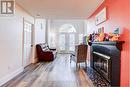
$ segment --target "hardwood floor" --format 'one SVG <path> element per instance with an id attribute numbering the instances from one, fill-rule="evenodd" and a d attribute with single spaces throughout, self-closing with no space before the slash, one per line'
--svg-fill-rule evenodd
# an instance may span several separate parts
<path id="1" fill-rule="evenodd" d="M 24 72 L 19 75 L 1 87 L 93 87 L 93 85 L 92 83 L 85 72 L 84 72 L 83 68 L 84 66 L 79 69 L 76 69 L 76 64 L 72 62 L 70 65 L 69 54 L 58 54 L 56 59 L 52 62 L 46 62 L 48 63 L 42 62 L 43 63 L 32 64 L 25 69 Z"/>

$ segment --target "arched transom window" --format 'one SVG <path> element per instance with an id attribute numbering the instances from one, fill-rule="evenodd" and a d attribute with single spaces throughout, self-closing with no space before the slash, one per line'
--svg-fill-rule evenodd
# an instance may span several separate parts
<path id="1" fill-rule="evenodd" d="M 76 30 L 74 26 L 70 24 L 65 24 L 61 26 L 59 30 L 60 33 L 76 33 Z"/>

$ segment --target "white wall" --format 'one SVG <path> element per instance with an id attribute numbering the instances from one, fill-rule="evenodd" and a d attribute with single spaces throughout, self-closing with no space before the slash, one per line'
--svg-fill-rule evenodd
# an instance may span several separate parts
<path id="1" fill-rule="evenodd" d="M 19 73 L 23 70 L 22 62 L 23 50 L 23 18 L 28 21 L 32 23 L 34 23 L 34 19 L 21 8 L 17 5 L 16 6 L 16 14 L 14 16 L 8 17 L 0 17 L 0 85 L 1 85 Z"/>
<path id="2" fill-rule="evenodd" d="M 44 19 L 35 19 L 35 44 L 41 43 L 45 43 L 46 41 L 46 20 Z"/>
<path id="3" fill-rule="evenodd" d="M 87 20 L 84 20 L 84 36 L 88 35 L 87 34 L 88 22 Z"/>
<path id="4" fill-rule="evenodd" d="M 32 57 L 32 63 L 36 63 L 38 60 L 36 50 L 36 44 L 42 43 L 46 43 L 46 19 L 35 19 L 35 23 L 33 37 L 34 37 L 33 44 L 32 55 L 33 59 Z"/>
<path id="5" fill-rule="evenodd" d="M 96 30 L 94 29 L 98 29 L 95 27 L 95 21 L 93 21 L 94 19 L 93 20 L 89 20 L 87 23 L 87 35 L 91 34 Z"/>

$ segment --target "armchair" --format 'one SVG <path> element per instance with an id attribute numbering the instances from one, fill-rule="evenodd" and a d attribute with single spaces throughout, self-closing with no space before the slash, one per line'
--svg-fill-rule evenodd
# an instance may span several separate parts
<path id="1" fill-rule="evenodd" d="M 37 55 L 39 61 L 53 61 L 56 56 L 56 52 L 57 54 L 56 49 L 50 49 L 47 44 L 43 43 L 44 44 L 38 44 L 36 45 Z"/>
<path id="2" fill-rule="evenodd" d="M 75 46 L 75 52 L 73 53 L 71 53 L 70 60 L 70 64 L 72 60 L 75 62 L 76 62 L 76 68 L 78 65 L 78 63 L 80 63 L 84 62 L 87 67 L 87 61 L 86 63 L 87 55 L 87 45 L 79 45 Z"/>

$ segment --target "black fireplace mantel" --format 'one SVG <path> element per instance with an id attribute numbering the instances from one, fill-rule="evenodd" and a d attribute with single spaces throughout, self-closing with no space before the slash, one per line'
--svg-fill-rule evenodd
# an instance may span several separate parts
<path id="1" fill-rule="evenodd" d="M 106 58 L 101 55 L 105 55 L 105 56 L 109 57 L 108 63 L 109 67 L 108 66 L 109 70 L 108 75 L 110 76 L 106 77 L 105 77 L 105 74 L 104 77 L 102 73 L 100 73 L 100 70 L 97 70 L 97 72 L 98 72 L 105 78 L 109 81 L 112 86 L 120 86 L 120 65 L 121 61 L 120 57 L 121 59 L 121 54 L 122 46 L 124 42 L 125 41 L 117 41 L 115 42 L 106 41 L 102 42 L 92 42 L 91 45 L 91 59 L 90 57 L 91 67 L 93 67 L 95 70 L 94 66 L 95 68 L 95 60 L 98 60 L 101 56 L 101 59 Z M 99 63 L 96 64 L 100 64 L 101 60 L 100 59 Z"/>
<path id="2" fill-rule="evenodd" d="M 94 45 L 92 44 L 105 45 L 114 45 L 120 50 L 122 50 L 122 45 L 126 42 L 122 41 L 118 41 L 114 42 L 110 41 L 104 41 L 102 42 L 93 42 L 90 44 Z"/>

